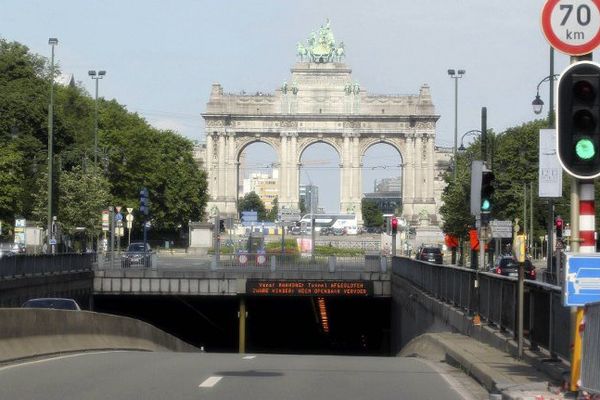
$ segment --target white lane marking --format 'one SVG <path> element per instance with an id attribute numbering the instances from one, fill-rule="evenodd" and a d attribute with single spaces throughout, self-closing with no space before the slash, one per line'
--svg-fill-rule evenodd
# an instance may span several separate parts
<path id="1" fill-rule="evenodd" d="M 214 386 L 224 377 L 220 376 L 212 376 L 208 378 L 198 386 L 201 388 L 209 388 Z"/>
<path id="2" fill-rule="evenodd" d="M 113 351 L 106 351 L 88 352 L 57 356 L 51 357 L 38 360 L 9 365 L 0 367 L 0 372 L 6 370 L 20 367 L 42 363 L 58 360 L 78 357 L 92 355 L 111 353 L 122 352 L 127 352 L 122 350 L 115 350 Z"/>
<path id="3" fill-rule="evenodd" d="M 256 358 L 256 356 L 254 355 L 250 356 L 244 356 L 243 359 L 247 360 Z"/>

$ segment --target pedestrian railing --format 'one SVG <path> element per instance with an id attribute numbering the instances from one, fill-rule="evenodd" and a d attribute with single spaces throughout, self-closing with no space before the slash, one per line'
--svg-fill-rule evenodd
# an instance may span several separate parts
<path id="1" fill-rule="evenodd" d="M 516 336 L 517 326 L 517 288 L 518 282 L 516 278 L 502 276 L 488 272 L 480 272 L 466 268 L 428 263 L 396 256 L 393 261 L 393 274 L 402 277 L 415 286 L 442 301 L 457 307 L 471 314 L 478 312 L 484 321 Z M 524 318 L 524 335 L 534 347 L 539 345 L 549 350 L 551 354 L 569 359 L 569 336 L 567 328 L 570 322 L 570 309 L 563 306 L 561 299 L 561 288 L 544 282 L 525 280 Z M 479 281 L 479 291 L 475 292 L 474 283 L 477 277 Z"/>
<path id="2" fill-rule="evenodd" d="M 583 332 L 583 353 L 581 371 L 581 388 L 593 393 L 600 393 L 600 303 L 595 303 L 586 307 L 585 314 L 585 322 Z"/>
<path id="3" fill-rule="evenodd" d="M 251 272 L 287 272 L 320 272 L 324 273 L 345 272 L 388 272 L 391 268 L 391 258 L 377 255 L 371 255 L 351 257 L 298 255 L 278 255 L 263 253 L 248 253 L 211 255 L 204 259 L 193 257 L 178 256 L 170 257 L 151 252 L 143 254 L 119 253 L 98 254 L 96 266 L 96 270 L 166 270 L 183 272 L 188 271 L 214 271 L 238 273 Z"/>
<path id="4" fill-rule="evenodd" d="M 76 272 L 92 270 L 96 255 L 93 253 L 66 253 L 53 255 L 45 254 L 4 256 L 0 258 L 0 278 L 18 278 L 39 275 Z"/>

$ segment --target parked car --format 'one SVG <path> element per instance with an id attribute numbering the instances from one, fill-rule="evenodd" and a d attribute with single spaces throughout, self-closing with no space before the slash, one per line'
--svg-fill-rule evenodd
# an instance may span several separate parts
<path id="1" fill-rule="evenodd" d="M 13 251 L 13 247 L 11 244 L 7 243 L 0 243 L 0 258 L 5 257 L 11 257 L 15 255 L 15 252 Z"/>
<path id="2" fill-rule="evenodd" d="M 121 264 L 122 268 L 129 268 L 132 266 L 151 267 L 152 259 L 152 254 L 150 245 L 146 242 L 146 247 L 144 250 L 144 242 L 134 242 L 129 245 L 127 249 L 123 254 L 121 260 Z"/>
<path id="3" fill-rule="evenodd" d="M 14 243 L 12 247 L 13 252 L 16 254 L 25 254 L 26 252 L 26 248 L 24 244 L 18 243 Z"/>
<path id="4" fill-rule="evenodd" d="M 327 236 L 333 233 L 332 230 L 332 228 L 326 227 L 322 227 L 319 232 L 321 236 Z"/>
<path id="5" fill-rule="evenodd" d="M 300 235 L 301 233 L 301 227 L 299 226 L 294 226 L 290 229 L 290 233 L 293 235 Z"/>
<path id="6" fill-rule="evenodd" d="M 346 232 L 345 228 L 333 228 L 332 230 L 332 234 L 335 236 L 341 236 L 346 234 Z"/>
<path id="7" fill-rule="evenodd" d="M 22 308 L 37 308 L 54 309 L 65 310 L 80 311 L 81 309 L 78 304 L 74 299 L 66 298 L 37 298 L 28 300 L 24 304 L 23 302 Z"/>
<path id="8" fill-rule="evenodd" d="M 519 267 L 517 260 L 515 260 L 513 256 L 509 255 L 505 255 L 497 258 L 494 263 L 494 267 L 492 268 L 492 272 L 505 276 L 514 277 L 518 277 Z M 525 279 L 536 280 L 536 270 L 535 268 L 529 259 L 526 259 L 525 264 L 525 271 L 524 275 Z"/>
<path id="9" fill-rule="evenodd" d="M 443 264 L 443 253 L 439 247 L 429 246 L 421 247 L 417 255 L 417 260 L 431 262 L 439 264 Z"/>

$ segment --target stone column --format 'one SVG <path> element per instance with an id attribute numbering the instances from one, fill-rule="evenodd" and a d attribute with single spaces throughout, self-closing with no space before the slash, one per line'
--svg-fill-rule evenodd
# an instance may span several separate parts
<path id="1" fill-rule="evenodd" d="M 351 208 L 352 200 L 352 186 L 353 182 L 352 169 L 352 152 L 350 147 L 352 133 L 343 133 L 343 143 L 340 165 L 340 213 L 346 213 L 349 206 Z"/>
<path id="2" fill-rule="evenodd" d="M 289 160 L 288 137 L 288 133 L 282 132 L 280 135 L 280 156 L 279 179 L 279 199 L 278 199 L 280 207 L 289 207 L 289 187 L 290 183 L 289 170 Z"/>
<path id="3" fill-rule="evenodd" d="M 352 140 L 352 169 L 351 169 L 353 176 L 353 187 L 352 206 L 357 217 L 358 222 L 362 225 L 361 199 L 362 199 L 362 172 L 360 156 L 360 133 L 354 133 Z"/>
<path id="4" fill-rule="evenodd" d="M 434 149 L 434 135 L 430 134 L 427 134 L 427 161 L 428 165 L 427 174 L 427 179 L 428 183 L 426 196 L 428 200 L 434 202 L 434 186 L 435 172 Z"/>
<path id="5" fill-rule="evenodd" d="M 206 157 L 206 165 L 208 185 L 208 190 L 209 198 L 216 198 L 216 193 L 215 183 L 216 181 L 214 175 L 215 172 L 213 162 L 214 155 L 213 150 L 214 142 L 212 133 L 207 133 L 206 138 L 206 144 L 207 148 Z"/>
<path id="6" fill-rule="evenodd" d="M 237 180 L 237 161 L 235 151 L 235 132 L 227 132 L 227 145 L 226 168 L 226 203 L 225 212 L 229 214 L 236 214 L 238 183 Z"/>
<path id="7" fill-rule="evenodd" d="M 217 179 L 218 188 L 217 193 L 217 197 L 219 201 L 223 201 L 225 197 L 226 191 L 226 185 L 225 172 L 226 166 L 225 162 L 226 148 L 226 139 L 225 132 L 220 132 L 218 138 L 218 156 Z"/>
<path id="8" fill-rule="evenodd" d="M 290 144 L 289 171 L 288 176 L 290 181 L 289 188 L 289 197 L 288 199 L 291 205 L 295 208 L 299 208 L 299 183 L 300 179 L 299 175 L 300 171 L 299 164 L 299 158 L 297 142 L 298 132 L 293 132 L 289 134 L 290 138 Z"/>

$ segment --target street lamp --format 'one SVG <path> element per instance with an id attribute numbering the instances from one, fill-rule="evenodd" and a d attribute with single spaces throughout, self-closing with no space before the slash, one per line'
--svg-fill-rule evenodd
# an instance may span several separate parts
<path id="1" fill-rule="evenodd" d="M 94 129 L 94 167 L 97 168 L 97 160 L 98 132 L 98 81 L 106 75 L 106 71 L 104 70 L 94 71 L 96 70 L 89 70 L 88 74 L 95 82 L 95 106 Z"/>
<path id="2" fill-rule="evenodd" d="M 473 135 L 477 134 L 481 135 L 482 132 L 479 130 L 471 130 L 464 133 L 461 138 L 461 144 L 459 148 L 458 149 L 459 152 L 462 152 L 466 150 L 466 149 L 463 144 L 464 138 L 469 135 Z"/>
<path id="3" fill-rule="evenodd" d="M 462 77 L 466 72 L 465 70 L 461 69 L 456 70 L 452 69 L 448 69 L 448 74 L 451 78 L 455 79 L 455 118 L 454 141 L 453 153 L 454 161 L 454 181 L 457 177 L 457 144 L 458 130 L 457 126 L 458 106 L 458 79 Z"/>
<path id="4" fill-rule="evenodd" d="M 557 80 L 560 75 L 558 74 L 555 74 L 544 77 L 538 84 L 536 90 L 536 97 L 532 102 L 532 106 L 534 113 L 539 115 L 542 112 L 544 103 L 539 95 L 539 89 L 541 84 L 548 81 L 553 81 Z M 550 100 L 552 100 L 552 92 L 548 95 L 550 96 Z M 554 111 L 550 108 L 549 113 L 551 113 Z"/>
<path id="5" fill-rule="evenodd" d="M 51 47 L 51 68 L 50 72 L 51 76 L 50 89 L 50 103 L 48 113 L 48 202 L 47 229 L 48 253 L 54 253 L 53 236 L 52 232 L 53 222 L 53 212 L 52 208 L 53 192 L 53 102 L 54 74 L 55 76 L 54 59 L 54 48 L 58 43 L 58 38 L 49 38 L 48 43 Z"/>

